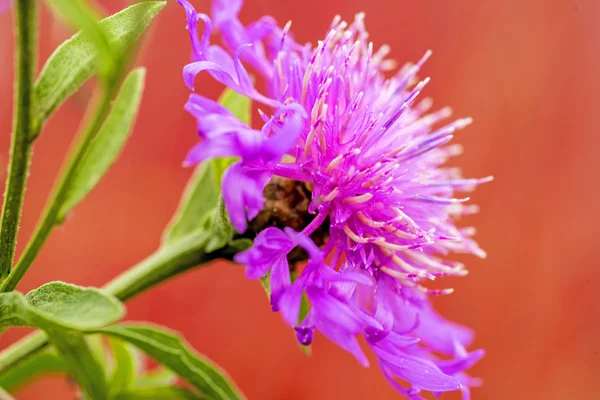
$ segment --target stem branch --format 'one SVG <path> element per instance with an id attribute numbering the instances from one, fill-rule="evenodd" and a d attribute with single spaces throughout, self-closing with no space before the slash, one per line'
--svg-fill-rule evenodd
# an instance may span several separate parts
<path id="1" fill-rule="evenodd" d="M 123 302 L 153 287 L 196 266 L 206 266 L 209 262 L 219 258 L 231 258 L 233 253 L 227 247 L 221 250 L 207 254 L 204 249 L 212 233 L 208 232 L 201 235 L 184 239 L 176 244 L 161 248 L 151 255 L 115 278 L 104 286 L 103 290 L 113 295 Z M 29 357 L 42 350 L 48 345 L 48 338 L 41 330 L 27 336 L 12 345 L 0 353 L 0 376 Z"/>
<path id="2" fill-rule="evenodd" d="M 23 277 L 36 257 L 54 227 L 61 222 L 59 213 L 70 188 L 71 182 L 80 163 L 107 116 L 110 110 L 112 100 L 118 87 L 119 77 L 115 77 L 104 89 L 98 102 L 94 102 L 95 106 L 91 106 L 92 116 L 88 123 L 84 124 L 83 128 L 72 150 L 71 155 L 64 167 L 60 178 L 47 205 L 44 213 L 37 225 L 32 237 L 25 249 L 15 268 L 0 286 L 0 292 L 7 292 L 15 289 L 18 283 Z"/>

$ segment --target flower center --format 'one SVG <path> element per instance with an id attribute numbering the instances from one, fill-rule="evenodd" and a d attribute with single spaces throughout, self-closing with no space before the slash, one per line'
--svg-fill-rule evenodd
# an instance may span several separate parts
<path id="1" fill-rule="evenodd" d="M 249 222 L 248 228 L 244 236 L 252 239 L 260 232 L 269 227 L 274 227 L 281 229 L 289 227 L 300 233 L 316 217 L 308 211 L 312 196 L 312 184 L 278 176 L 274 176 L 264 189 L 265 205 L 256 218 Z M 309 236 L 317 246 L 322 247 L 329 237 L 329 220 L 327 219 Z M 288 255 L 288 260 L 291 265 L 308 259 L 308 254 L 298 245 Z"/>

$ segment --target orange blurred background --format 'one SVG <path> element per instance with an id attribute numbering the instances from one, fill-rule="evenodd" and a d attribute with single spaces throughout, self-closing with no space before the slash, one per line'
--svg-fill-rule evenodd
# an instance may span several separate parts
<path id="1" fill-rule="evenodd" d="M 434 97 L 437 106 L 452 105 L 456 116 L 473 116 L 475 123 L 456 137 L 467 151 L 458 160 L 468 178 L 493 174 L 497 180 L 480 188 L 472 197 L 483 212 L 465 221 L 478 227 L 478 241 L 488 253 L 488 259 L 465 258 L 472 272 L 468 277 L 449 281 L 456 293 L 436 300 L 437 309 L 450 318 L 473 328 L 478 333 L 474 347 L 486 348 L 487 355 L 471 372 L 485 379 L 484 387 L 473 390 L 473 399 L 600 399 L 600 255 L 598 247 L 600 220 L 597 204 L 600 164 L 600 2 L 595 0 L 463 0 L 459 1 L 411 0 L 305 0 L 299 1 L 247 0 L 241 16 L 246 23 L 270 13 L 282 24 L 291 19 L 297 41 L 314 43 L 322 38 L 336 12 L 349 20 L 357 11 L 365 11 L 372 41 L 392 45 L 392 57 L 401 62 L 417 60 L 429 48 L 435 52 L 421 74 L 433 77 L 424 94 Z M 134 133 L 117 164 L 62 228 L 56 229 L 19 289 L 25 292 L 52 279 L 85 285 L 100 285 L 153 251 L 192 170 L 180 167 L 187 150 L 196 142 L 194 120 L 181 109 L 188 95 L 180 73 L 190 54 L 184 12 L 171 0 L 152 26 L 138 62 L 148 68 L 146 91 Z M 311 359 L 304 358 L 280 316 L 272 313 L 260 285 L 245 278 L 241 267 L 221 263 L 211 268 L 192 271 L 142 295 L 128 303 L 128 319 L 153 321 L 183 332 L 195 348 L 211 357 L 230 373 L 250 399 L 399 399 L 375 366 L 364 370 L 349 354 L 318 336 Z M 31 233 L 94 86 L 86 85 L 52 117 L 36 144 L 18 246 L 21 251 Z M 10 13 L 0 17 L 0 163 L 7 163 L 12 110 L 13 50 Z M 45 377 L 16 394 L 17 399 L 74 399 L 75 393 L 63 377 Z M 40 64 L 71 32 L 53 21 L 46 10 L 42 10 Z M 200 76 L 196 88 L 216 98 L 222 88 L 207 76 Z M 2 349 L 24 334 L 24 330 L 12 329 L 0 339 Z M 126 6 L 126 0 L 100 1 L 110 14 Z M 198 11 L 209 11 L 208 0 L 195 0 Z M 459 395 L 447 394 L 442 399 L 459 399 Z"/>

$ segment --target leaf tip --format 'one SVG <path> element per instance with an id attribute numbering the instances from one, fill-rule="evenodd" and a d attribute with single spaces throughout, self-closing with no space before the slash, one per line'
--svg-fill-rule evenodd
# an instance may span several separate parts
<path id="1" fill-rule="evenodd" d="M 138 66 L 140 67 L 136 67 L 131 73 L 131 75 L 136 77 L 137 81 L 138 80 L 144 81 L 146 77 L 147 72 L 147 68 L 143 66 Z"/>
<path id="2" fill-rule="evenodd" d="M 160 12 L 167 4 L 167 1 L 157 1 L 153 2 L 155 3 L 153 8 L 156 10 L 156 13 Z"/>

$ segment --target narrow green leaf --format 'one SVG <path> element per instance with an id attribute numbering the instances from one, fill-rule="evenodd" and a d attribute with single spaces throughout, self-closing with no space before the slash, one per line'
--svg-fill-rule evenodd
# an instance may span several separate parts
<path id="1" fill-rule="evenodd" d="M 211 399 L 242 399 L 243 397 L 235 386 L 218 366 L 204 356 L 197 354 L 177 335 L 168 331 L 154 327 L 137 325 L 127 325 L 123 326 L 113 326 L 101 329 L 95 332 L 104 333 L 125 340 L 142 350 L 161 364 L 172 370 Z"/>
<path id="2" fill-rule="evenodd" d="M 110 337 L 109 340 L 114 359 L 114 368 L 109 383 L 111 393 L 119 393 L 128 388 L 133 381 L 135 375 L 136 369 L 133 353 L 124 342 L 118 339 Z"/>
<path id="3" fill-rule="evenodd" d="M 107 400 L 109 397 L 109 393 L 104 370 L 92 352 L 83 334 L 79 332 L 62 329 L 52 329 L 44 329 L 50 340 L 67 363 L 70 372 L 81 387 L 91 399 L 98 400 Z"/>
<path id="4" fill-rule="evenodd" d="M 205 199 L 206 203 L 202 202 L 197 198 L 198 201 L 189 200 L 182 205 L 185 209 L 180 214 L 176 214 L 173 221 L 169 226 L 163 237 L 163 248 L 169 248 L 178 245 L 179 242 L 195 239 L 205 241 L 204 250 L 207 253 L 211 253 L 224 247 L 232 240 L 234 234 L 234 230 L 229 221 L 224 205 L 222 197 L 215 194 L 217 198 L 213 199 Z M 204 188 L 206 193 L 209 189 L 202 183 L 195 184 L 187 187 L 191 190 L 197 192 Z M 207 164 L 204 177 L 210 179 L 210 171 L 211 167 Z M 245 242 L 235 243 L 239 246 L 245 246 Z M 198 214 L 196 215 L 190 214 L 194 211 Z M 210 233 L 207 238 L 206 233 Z"/>
<path id="5" fill-rule="evenodd" d="M 188 182 L 185 189 L 178 208 L 167 227 L 163 235 L 163 244 L 171 243 L 188 235 L 196 233 L 201 227 L 204 219 L 208 213 L 216 207 L 219 196 L 219 191 L 216 186 L 210 163 L 204 162 L 195 169 L 194 173 Z"/>
<path id="6" fill-rule="evenodd" d="M 226 88 L 222 93 L 219 98 L 218 102 L 227 109 L 233 114 L 242 122 L 248 125 L 252 124 L 251 123 L 251 99 L 248 97 L 234 91 L 228 88 Z"/>
<path id="7" fill-rule="evenodd" d="M 9 292 L 0 294 L 0 333 L 11 326 L 31 326 L 40 328 L 44 330 L 53 329 L 61 329 L 81 331 L 105 326 L 120 319 L 124 314 L 123 305 L 114 297 L 94 288 L 85 288 L 60 282 L 50 282 L 30 292 L 25 296 L 17 292 Z"/>
<path id="8" fill-rule="evenodd" d="M 12 391 L 22 386 L 32 379 L 37 378 L 39 375 L 55 373 L 65 373 L 68 369 L 66 362 L 54 350 L 46 350 L 32 356 L 19 364 L 19 368 L 14 368 L 8 371 L 4 374 L 0 376 L 0 386 L 4 387 L 7 391 Z"/>
<path id="9" fill-rule="evenodd" d="M 128 343 L 124 343 L 131 357 L 133 364 L 134 376 L 134 380 L 131 384 L 131 386 L 136 385 L 137 378 L 142 377 L 145 375 L 148 375 L 146 363 L 146 355 L 134 346 Z M 154 369 L 153 371 L 158 371 L 158 369 Z"/>
<path id="10" fill-rule="evenodd" d="M 49 58 L 42 70 L 35 85 L 34 91 L 36 103 L 36 118 L 39 123 L 43 123 L 59 105 L 78 89 L 82 84 L 96 72 L 97 64 L 95 60 L 98 52 L 92 40 L 81 32 L 79 32 L 59 46 Z M 100 27 L 117 53 L 122 53 L 135 42 L 146 29 L 150 23 L 166 4 L 166 1 L 148 1 L 133 5 L 99 22 L 98 26 Z"/>
<path id="11" fill-rule="evenodd" d="M 113 397 L 114 400 L 168 400 L 172 399 L 179 400 L 195 400 L 206 399 L 185 388 L 176 386 L 155 386 L 157 387 L 141 388 L 134 388 L 121 392 Z"/>
<path id="12" fill-rule="evenodd" d="M 139 107 L 144 85 L 145 69 L 140 67 L 131 72 L 125 80 L 115 101 L 112 109 L 102 127 L 85 153 L 73 178 L 64 201 L 58 214 L 58 220 L 63 220 L 73 207 L 80 201 L 93 189 L 116 159 L 130 132 Z"/>
<path id="13" fill-rule="evenodd" d="M 270 299 L 271 295 L 270 279 L 271 271 L 272 270 L 269 270 L 266 275 L 260 278 L 260 283 L 268 298 Z"/>
<path id="14" fill-rule="evenodd" d="M 196 234 L 200 231 L 212 228 L 211 224 L 215 222 L 219 223 L 218 219 L 220 211 L 216 211 L 219 203 L 220 183 L 223 173 L 236 159 L 232 158 L 221 158 L 205 162 L 196 167 L 194 173 L 187 184 L 177 210 L 166 229 L 163 238 L 163 243 L 167 244 L 178 240 L 188 235 Z M 219 103 L 228 109 L 239 119 L 243 122 L 249 124 L 250 122 L 251 100 L 247 97 L 237 93 L 229 89 L 225 89 L 219 99 Z M 227 243 L 226 241 L 221 246 Z"/>
<path id="15" fill-rule="evenodd" d="M 103 17 L 103 12 L 95 2 L 94 0 L 45 0 L 50 10 L 54 15 L 62 23 L 70 24 L 74 28 L 79 30 L 85 28 L 91 21 L 97 23 Z M 84 21 L 81 19 L 87 19 Z"/>
<path id="16" fill-rule="evenodd" d="M 81 30 L 90 39 L 98 53 L 97 61 L 101 77 L 108 77 L 112 68 L 115 66 L 118 55 L 114 49 L 107 34 L 98 22 L 101 16 L 101 14 L 91 7 L 88 3 L 81 0 L 47 0 L 54 13 L 73 27 Z"/>
<path id="17" fill-rule="evenodd" d="M 94 357 L 104 370 L 107 368 L 107 353 L 104 341 L 102 335 L 87 335 L 85 338 L 89 348 Z"/>
<path id="18" fill-rule="evenodd" d="M 251 99 L 228 88 L 226 88 L 222 93 L 218 101 L 221 105 L 228 109 L 233 114 L 242 122 L 250 126 L 251 124 Z M 213 173 L 215 177 L 214 179 L 217 187 L 220 193 L 220 183 L 223 175 L 226 169 L 238 159 L 230 157 L 225 157 L 212 160 Z"/>
<path id="19" fill-rule="evenodd" d="M 298 324 L 300 324 L 305 318 L 310 310 L 310 304 L 308 298 L 305 293 L 303 293 L 301 299 L 299 315 Z M 305 346 L 299 343 L 300 348 L 302 352 L 306 357 L 310 357 L 312 353 L 312 345 L 310 344 Z"/>
<path id="20" fill-rule="evenodd" d="M 161 366 L 153 370 L 147 372 L 141 375 L 136 376 L 132 385 L 130 385 L 134 388 L 149 388 L 159 386 L 167 386 L 174 385 L 177 381 L 177 374 L 170 370 Z"/>
<path id="21" fill-rule="evenodd" d="M 224 247 L 233 238 L 235 231 L 231 224 L 227 213 L 225 209 L 223 198 L 220 196 L 216 207 L 211 211 L 203 222 L 203 229 L 208 232 L 212 233 L 209 240 L 206 245 L 206 251 L 209 253 Z"/>
<path id="22" fill-rule="evenodd" d="M 298 326 L 302 323 L 305 318 L 310 310 L 310 304 L 308 298 L 304 292 L 301 298 L 298 321 Z M 271 291 L 270 282 L 271 270 L 267 274 L 259 279 L 262 287 L 264 290 L 269 300 L 271 296 Z M 305 346 L 299 343 L 300 349 L 305 356 L 310 357 L 312 353 L 312 349 L 311 345 Z M 297 272 L 293 271 L 291 274 L 292 283 L 297 279 Z"/>

